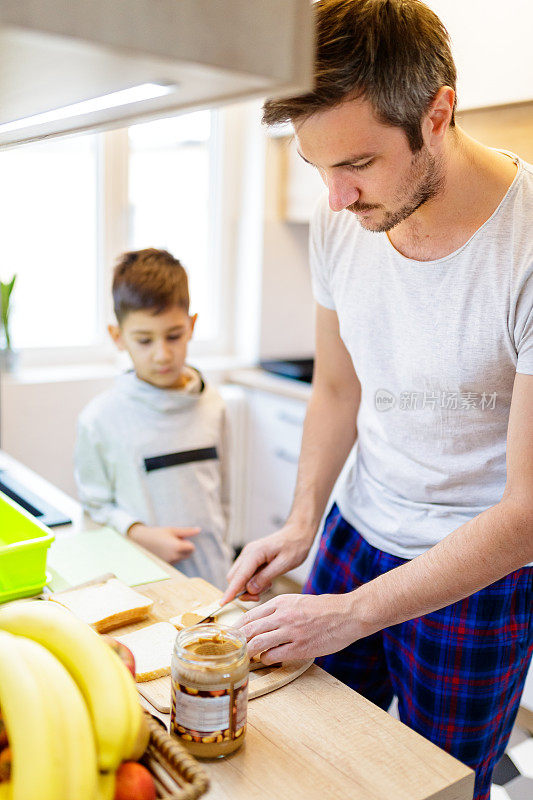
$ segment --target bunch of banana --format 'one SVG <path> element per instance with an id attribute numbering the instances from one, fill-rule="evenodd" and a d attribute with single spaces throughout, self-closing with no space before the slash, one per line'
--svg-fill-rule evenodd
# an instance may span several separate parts
<path id="1" fill-rule="evenodd" d="M 139 758 L 147 745 L 147 727 L 132 676 L 119 657 L 99 635 L 64 608 L 51 602 L 32 601 L 15 603 L 0 608 L 0 706 L 6 724 L 12 756 L 11 781 L 0 784 L 0 800 L 109 800 L 114 796 L 114 772 L 122 761 Z"/>

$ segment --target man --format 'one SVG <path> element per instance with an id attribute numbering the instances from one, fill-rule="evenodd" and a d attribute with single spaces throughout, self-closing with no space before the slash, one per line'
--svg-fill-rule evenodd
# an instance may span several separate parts
<path id="1" fill-rule="evenodd" d="M 358 442 L 353 465 L 338 487 L 305 594 L 280 596 L 245 614 L 242 625 L 252 655 L 263 650 L 265 663 L 319 655 L 323 667 L 386 709 L 396 693 L 402 720 L 476 770 L 475 800 L 488 800 L 492 769 L 504 750 L 514 720 L 533 647 L 533 531 L 533 177 L 533 168 L 512 155 L 486 148 L 455 126 L 455 71 L 446 31 L 436 16 L 418 0 L 322 0 L 316 4 L 318 46 L 315 90 L 308 95 L 265 103 L 265 122 L 293 121 L 299 154 L 321 173 L 330 199 L 318 207 L 311 228 L 311 267 L 317 310 L 315 377 L 305 425 L 294 504 L 284 528 L 246 547 L 229 574 L 228 600 L 244 587 L 255 600 L 275 577 L 304 562 L 337 477 L 353 445 Z"/>

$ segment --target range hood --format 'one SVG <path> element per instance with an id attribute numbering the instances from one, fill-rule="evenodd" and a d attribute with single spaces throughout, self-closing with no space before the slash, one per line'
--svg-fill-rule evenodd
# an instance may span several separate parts
<path id="1" fill-rule="evenodd" d="M 76 131 L 112 128 L 169 115 L 186 109 L 210 107 L 245 98 L 305 92 L 311 88 L 314 45 L 311 0 L 0 0 L 0 148 Z M 156 85 L 156 95 L 121 104 L 73 114 L 64 107 L 146 85 Z M 63 110 L 63 118 L 35 117 L 57 109 Z"/>

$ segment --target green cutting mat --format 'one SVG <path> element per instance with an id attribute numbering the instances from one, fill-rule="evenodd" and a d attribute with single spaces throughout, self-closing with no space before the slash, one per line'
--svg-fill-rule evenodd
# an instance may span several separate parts
<path id="1" fill-rule="evenodd" d="M 112 572 L 126 584 L 133 586 L 169 578 L 169 575 L 123 536 L 108 527 L 100 529 L 65 535 L 57 534 L 48 554 L 47 569 L 53 579 L 47 584 L 52 591 L 60 591 L 93 579 L 107 572 Z"/>

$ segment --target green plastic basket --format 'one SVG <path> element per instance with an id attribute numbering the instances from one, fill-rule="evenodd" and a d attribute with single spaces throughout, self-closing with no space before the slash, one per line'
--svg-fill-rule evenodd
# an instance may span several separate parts
<path id="1" fill-rule="evenodd" d="M 46 568 L 47 551 L 55 537 L 50 530 L 0 491 L 0 603 L 22 597 L 26 597 L 40 593 L 47 581 Z"/>

